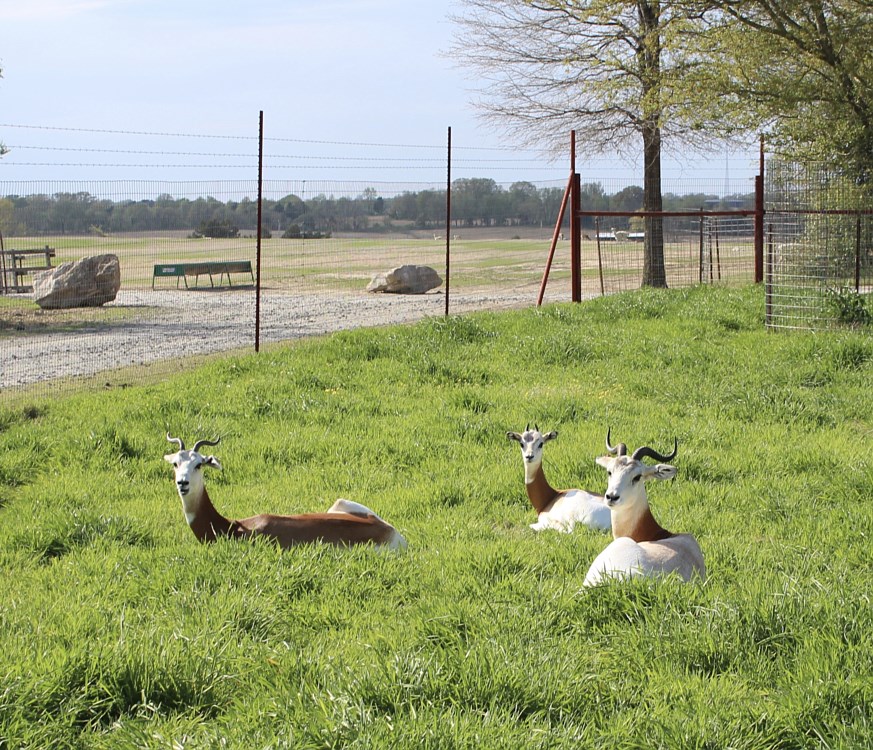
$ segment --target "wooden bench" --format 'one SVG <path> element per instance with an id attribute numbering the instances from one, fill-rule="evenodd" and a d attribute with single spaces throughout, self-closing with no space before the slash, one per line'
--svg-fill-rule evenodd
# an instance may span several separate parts
<path id="1" fill-rule="evenodd" d="M 155 289 L 155 280 L 159 278 L 176 278 L 176 285 L 178 289 L 180 280 L 184 281 L 186 289 L 192 288 L 188 283 L 188 278 L 193 277 L 193 288 L 198 288 L 200 276 L 208 276 L 211 288 L 222 287 L 225 278 L 229 287 L 233 287 L 231 274 L 248 274 L 253 285 L 255 281 L 251 261 L 208 261 L 206 262 L 166 264 L 154 265 L 152 283 L 152 288 Z"/>
<path id="2" fill-rule="evenodd" d="M 53 269 L 52 260 L 56 255 L 56 250 L 46 245 L 43 249 L 10 249 L 2 252 L 4 262 L 2 266 L 3 273 L 2 286 L 4 291 L 20 293 L 32 291 L 32 285 L 22 283 L 23 277 L 38 271 Z"/>

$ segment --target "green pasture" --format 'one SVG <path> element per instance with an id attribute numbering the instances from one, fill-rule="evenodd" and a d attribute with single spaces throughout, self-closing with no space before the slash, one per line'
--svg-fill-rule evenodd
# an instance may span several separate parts
<path id="1" fill-rule="evenodd" d="M 362 291 L 374 274 L 408 263 L 430 265 L 443 275 L 445 267 L 445 241 L 388 234 L 365 238 L 287 239 L 276 237 L 262 240 L 262 285 L 266 288 L 318 292 L 332 291 L 349 292 Z M 154 265 L 215 260 L 257 260 L 257 240 L 249 236 L 230 239 L 188 238 L 182 233 L 77 237 L 66 236 L 10 239 L 8 244 L 17 248 L 51 246 L 57 249 L 56 264 L 94 254 L 113 253 L 119 256 L 122 272 L 122 286 L 126 289 L 150 289 Z M 550 247 L 549 239 L 506 239 L 477 237 L 454 239 L 451 244 L 451 288 L 461 292 L 489 289 L 536 287 L 542 278 Z M 642 266 L 642 244 L 633 242 L 619 243 L 601 243 L 601 262 L 608 291 L 639 285 Z M 668 242 L 664 250 L 670 286 L 684 286 L 698 281 L 699 253 L 686 241 Z M 569 270 L 569 241 L 560 241 L 554 257 L 550 278 L 553 284 L 567 281 Z M 586 239 L 582 244 L 582 277 L 600 279 L 596 242 Z M 743 248 L 743 258 L 731 257 L 733 264 L 742 260 L 742 273 L 735 268 L 725 267 L 726 280 L 751 281 L 753 262 L 750 245 Z M 158 279 L 157 288 L 175 288 L 176 279 Z M 594 283 L 588 291 L 598 293 L 600 284 Z"/>
<path id="2" fill-rule="evenodd" d="M 873 337 L 867 329 L 774 335 L 763 330 L 763 289 L 698 288 L 613 295 L 582 304 L 426 320 L 411 326 L 364 329 L 218 359 L 144 385 L 19 400 L 0 408 L 0 748 L 736 748 L 868 748 L 873 740 L 873 398 Z M 582 589 L 586 568 L 610 538 L 599 532 L 533 533 L 518 447 L 504 435 L 529 423 L 560 433 L 546 449 L 545 470 L 553 484 L 603 490 L 607 477 L 593 460 L 602 453 L 608 425 L 614 440 L 666 449 L 678 437 L 677 479 L 649 489 L 652 510 L 664 527 L 697 535 L 710 573 L 704 585 L 649 581 Z M 167 430 L 189 441 L 222 436 L 214 451 L 225 467 L 206 476 L 213 503 L 229 516 L 321 510 L 339 496 L 365 503 L 396 525 L 410 541 L 405 554 L 313 546 L 282 552 L 268 543 L 199 544 L 187 529 L 165 454 Z"/>

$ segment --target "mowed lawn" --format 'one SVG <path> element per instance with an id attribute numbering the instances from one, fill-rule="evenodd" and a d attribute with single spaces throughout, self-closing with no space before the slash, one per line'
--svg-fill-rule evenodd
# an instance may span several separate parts
<path id="1" fill-rule="evenodd" d="M 677 291 L 644 290 L 572 305 L 427 320 L 415 325 L 354 331 L 220 360 L 152 384 L 38 400 L 11 400 L 0 412 L 0 748 L 863 748 L 873 744 L 873 340 L 870 329 L 774 335 L 763 330 L 763 288 L 699 288 Z M 648 487 L 653 512 L 664 527 L 697 535 L 710 573 L 704 585 L 646 581 L 583 589 L 586 568 L 610 538 L 601 532 L 533 533 L 519 447 L 504 435 L 529 423 L 560 434 L 546 446 L 544 470 L 555 486 L 605 489 L 606 473 L 595 464 L 611 425 L 613 440 L 668 451 L 678 437 L 677 479 Z M 205 475 L 214 504 L 230 517 L 326 509 L 339 496 L 367 504 L 400 529 L 410 542 L 405 554 L 312 546 L 283 552 L 266 543 L 199 544 L 185 523 L 165 455 L 167 430 L 187 441 L 222 436 L 214 452 L 225 468 Z"/>

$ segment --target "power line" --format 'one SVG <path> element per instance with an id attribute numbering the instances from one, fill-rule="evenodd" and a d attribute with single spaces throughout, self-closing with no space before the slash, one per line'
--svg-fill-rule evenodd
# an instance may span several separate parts
<path id="1" fill-rule="evenodd" d="M 34 125 L 10 123 L 0 123 L 0 127 L 34 130 L 102 134 L 146 136 L 162 137 L 240 140 L 258 141 L 258 136 L 247 136 L 149 131 L 73 127 L 65 126 Z M 426 149 L 444 151 L 444 144 L 410 144 L 328 140 L 266 137 L 264 142 L 280 142 L 352 147 Z M 529 149 L 520 149 L 510 146 L 468 146 L 458 145 L 456 149 L 475 151 L 517 152 L 521 150 L 531 152 Z"/>
<path id="2" fill-rule="evenodd" d="M 6 123 L 0 123 L 0 127 L 40 130 L 87 133 L 147 136 L 192 138 L 204 138 L 250 140 L 258 140 L 256 136 L 240 136 L 182 133 L 139 131 L 87 128 L 34 125 L 26 125 Z"/>

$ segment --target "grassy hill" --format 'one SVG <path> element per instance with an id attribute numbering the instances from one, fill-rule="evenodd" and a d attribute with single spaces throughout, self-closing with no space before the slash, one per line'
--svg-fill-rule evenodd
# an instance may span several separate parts
<path id="1" fill-rule="evenodd" d="M 873 459 L 873 337 L 865 331 L 772 335 L 763 329 L 763 289 L 700 288 L 615 295 L 578 305 L 427 320 L 417 325 L 345 332 L 251 355 L 223 358 L 160 383 L 9 405 L 0 411 L 0 746 L 43 748 L 383 748 L 803 748 L 868 746 L 873 738 L 873 570 L 871 566 Z M 530 422 L 561 435 L 546 447 L 545 470 L 554 485 L 604 490 L 606 476 L 596 464 L 609 425 L 614 440 L 669 449 L 678 437 L 677 480 L 650 488 L 652 510 L 664 527 L 698 536 L 710 575 L 703 586 L 664 581 L 581 588 L 588 566 L 610 537 L 580 528 L 571 534 L 533 533 L 518 447 L 504 436 Z M 222 435 L 215 452 L 225 467 L 206 476 L 215 506 L 230 516 L 323 510 L 338 496 L 365 503 L 399 528 L 411 545 L 404 555 L 314 546 L 283 552 L 268 544 L 198 543 L 185 523 L 167 463 L 167 430 L 188 440 Z"/>

